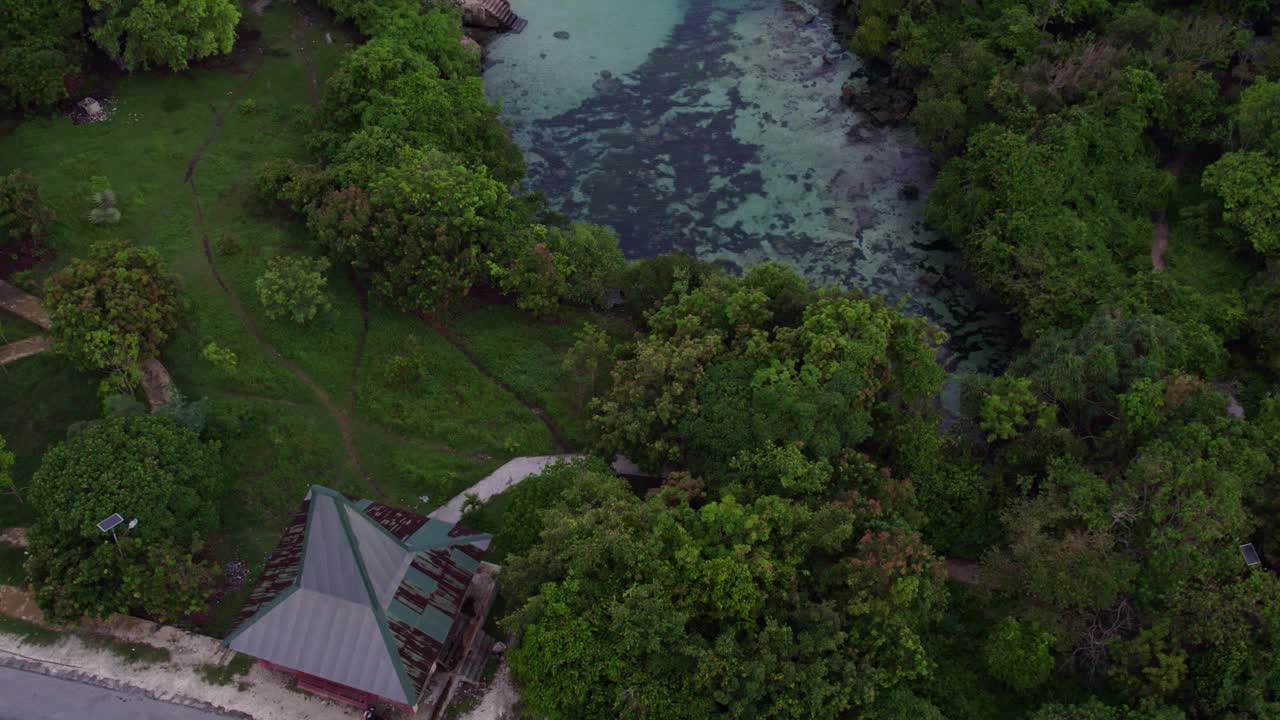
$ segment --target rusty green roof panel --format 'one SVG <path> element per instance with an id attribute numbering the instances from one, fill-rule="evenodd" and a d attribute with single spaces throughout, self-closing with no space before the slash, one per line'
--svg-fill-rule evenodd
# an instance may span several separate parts
<path id="1" fill-rule="evenodd" d="M 314 485 L 288 527 L 233 631 L 222 644 L 252 656 L 406 704 L 415 703 L 445 642 L 453 629 L 464 593 L 478 568 L 482 550 L 472 543 L 491 537 L 406 511 L 366 501 L 355 501 L 327 488 Z M 433 546 L 424 551 L 415 545 L 414 537 Z"/>

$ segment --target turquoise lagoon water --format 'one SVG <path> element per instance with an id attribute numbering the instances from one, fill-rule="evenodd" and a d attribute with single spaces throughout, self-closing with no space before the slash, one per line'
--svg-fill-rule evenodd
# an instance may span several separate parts
<path id="1" fill-rule="evenodd" d="M 956 255 L 923 226 L 924 201 L 932 181 L 931 158 L 908 129 L 880 129 L 840 104 L 841 87 L 861 66 L 833 35 L 830 14 L 781 0 L 512 0 L 513 9 L 530 23 L 523 33 L 500 36 L 492 45 L 484 82 L 492 99 L 499 101 L 530 164 L 530 184 L 564 214 L 613 227 L 630 258 L 680 250 L 736 270 L 764 260 L 789 262 L 815 283 L 862 288 L 932 318 L 952 336 L 948 345 L 961 368 L 990 369 L 1000 365 L 1010 343 L 1010 322 L 991 302 L 975 292 Z"/>

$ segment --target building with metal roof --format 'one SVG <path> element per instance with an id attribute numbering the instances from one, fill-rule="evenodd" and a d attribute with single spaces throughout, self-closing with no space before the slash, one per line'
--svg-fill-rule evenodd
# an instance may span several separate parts
<path id="1" fill-rule="evenodd" d="M 299 687 L 349 704 L 365 706 L 381 701 L 416 710 L 423 701 L 449 697 L 458 670 L 467 663 L 472 647 L 485 638 L 482 627 L 494 597 L 493 566 L 480 560 L 491 538 L 446 522 L 366 500 L 354 500 L 330 489 L 313 485 L 289 524 L 223 646 L 259 659 L 266 665 L 296 675 Z"/>

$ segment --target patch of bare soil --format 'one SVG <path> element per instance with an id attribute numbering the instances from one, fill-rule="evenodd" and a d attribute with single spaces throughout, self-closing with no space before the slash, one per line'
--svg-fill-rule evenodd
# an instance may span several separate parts
<path id="1" fill-rule="evenodd" d="M 23 588 L 5 585 L 0 585 L 0 615 L 21 619 L 31 623 L 44 624 L 45 620 L 42 612 L 36 603 L 33 595 Z"/>
<path id="2" fill-rule="evenodd" d="M 47 336 L 34 336 L 0 346 L 0 366 L 22 359 L 48 351 L 52 348 L 52 341 Z"/>
<path id="3" fill-rule="evenodd" d="M 12 285 L 0 280 L 0 309 L 11 313 L 46 330 L 51 327 L 51 319 L 38 298 Z"/>
<path id="4" fill-rule="evenodd" d="M 24 548 L 28 546 L 28 536 L 26 528 L 18 527 L 8 528 L 0 529 L 0 544 Z"/>
<path id="5" fill-rule="evenodd" d="M 518 720 L 521 716 L 519 710 L 520 698 L 509 669 L 504 660 L 496 675 L 485 687 L 479 703 L 474 709 L 462 715 L 460 720 Z"/>

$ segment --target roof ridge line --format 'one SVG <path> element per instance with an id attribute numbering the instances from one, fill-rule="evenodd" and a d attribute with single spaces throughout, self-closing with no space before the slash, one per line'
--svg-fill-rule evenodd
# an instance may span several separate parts
<path id="1" fill-rule="evenodd" d="M 307 540 L 313 530 L 312 520 L 315 509 L 314 493 L 310 492 L 304 500 L 307 504 L 306 515 L 303 525 L 303 536 L 299 550 L 298 569 L 291 583 L 280 591 L 276 596 L 257 610 L 254 614 L 237 624 L 235 628 L 224 638 L 220 644 L 226 647 L 230 647 L 230 642 L 248 628 L 264 617 L 300 588 L 306 556 Z"/>
<path id="2" fill-rule="evenodd" d="M 343 497 L 331 496 L 335 504 L 335 509 L 357 565 L 358 570 L 369 600 L 369 606 L 374 615 L 383 643 L 401 686 L 410 705 L 416 705 L 418 689 L 413 687 L 409 679 L 399 652 L 399 647 L 391 633 L 385 612 L 382 608 L 368 574 L 360 548 L 359 542 L 351 528 L 350 519 L 346 512 L 347 506 L 355 507 Z"/>

